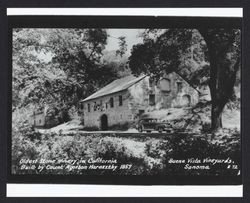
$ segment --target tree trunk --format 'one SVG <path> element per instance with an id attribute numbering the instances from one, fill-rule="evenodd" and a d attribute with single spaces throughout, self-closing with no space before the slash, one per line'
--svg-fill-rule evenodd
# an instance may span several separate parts
<path id="1" fill-rule="evenodd" d="M 220 72 L 221 68 L 220 64 L 221 60 L 219 60 L 218 56 L 215 56 L 216 52 L 217 51 L 212 48 L 211 49 L 212 53 L 210 53 L 210 81 L 209 86 L 210 90 L 212 107 L 211 108 L 211 131 L 215 131 L 221 128 L 222 128 L 222 112 L 224 107 L 226 103 L 224 98 L 220 91 L 221 85 L 220 86 L 221 81 L 220 77 L 221 73 Z"/>
<path id="2" fill-rule="evenodd" d="M 235 35 L 230 29 L 230 31 L 218 29 L 207 29 L 199 30 L 207 44 L 210 63 L 210 82 L 209 87 L 210 89 L 212 106 L 211 111 L 211 131 L 216 131 L 222 127 L 222 113 L 225 106 L 234 92 L 234 87 L 236 79 L 236 74 L 239 68 L 240 64 L 240 54 L 236 52 L 233 46 Z"/>
<path id="3" fill-rule="evenodd" d="M 211 130 L 214 130 L 222 128 L 222 112 L 223 108 L 222 110 L 220 109 L 219 109 L 218 105 L 214 104 L 213 106 L 212 104 L 211 117 Z"/>

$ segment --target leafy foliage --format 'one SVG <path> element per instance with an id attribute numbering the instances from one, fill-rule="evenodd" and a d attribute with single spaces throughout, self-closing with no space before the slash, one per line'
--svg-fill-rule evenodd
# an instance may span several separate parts
<path id="1" fill-rule="evenodd" d="M 125 54 L 127 50 L 127 46 L 126 41 L 124 36 L 121 36 L 117 39 L 119 39 L 119 47 L 121 48 L 116 51 L 116 55 L 120 55 L 121 57 Z"/>
<path id="2" fill-rule="evenodd" d="M 68 112 L 73 106 L 77 107 L 78 101 L 93 93 L 97 89 L 107 84 L 118 77 L 117 73 L 113 66 L 109 63 L 103 63 L 103 51 L 107 42 L 107 33 L 105 29 L 38 29 L 27 28 L 23 29 L 13 29 L 13 95 L 12 99 L 13 103 L 13 112 L 17 108 L 26 108 L 32 104 L 36 111 L 45 107 L 46 105 L 50 107 L 52 117 L 58 117 L 59 122 L 64 122 L 69 119 Z"/>
<path id="3" fill-rule="evenodd" d="M 238 80 L 239 74 L 237 74 L 240 66 L 240 29 L 210 29 L 206 28 L 194 29 L 173 29 L 159 30 L 150 29 L 145 31 L 142 35 L 144 38 L 144 43 L 133 46 L 132 54 L 129 58 L 129 65 L 134 75 L 146 74 L 158 79 L 167 73 L 173 72 L 174 71 L 187 81 L 191 86 L 195 87 L 205 85 L 209 85 L 212 101 L 211 119 L 212 121 L 211 129 L 216 130 L 222 127 L 221 116 L 224 107 L 234 93 L 234 87 Z"/>
<path id="4" fill-rule="evenodd" d="M 133 138 L 116 138 L 111 134 L 102 135 L 96 134 L 84 134 L 78 133 L 73 135 L 43 134 L 36 133 L 27 127 L 26 130 L 21 132 L 17 132 L 13 138 L 12 153 L 12 173 L 17 174 L 82 174 L 86 175 L 91 174 L 100 174 L 138 175 L 186 175 L 235 175 L 239 170 L 228 170 L 225 165 L 216 164 L 211 166 L 211 170 L 188 170 L 184 169 L 184 164 L 168 164 L 171 158 L 180 160 L 192 158 L 197 158 L 201 159 L 206 158 L 227 159 L 229 156 L 239 168 L 240 169 L 241 164 L 240 141 L 240 136 L 238 130 L 228 130 L 214 135 L 210 134 L 201 135 L 185 134 L 181 133 L 166 137 L 146 139 L 145 136 L 137 136 Z M 121 164 L 133 164 L 130 170 L 124 170 L 118 169 L 114 171 L 106 170 L 83 170 L 75 169 L 71 170 L 63 169 L 53 170 L 47 169 L 40 172 L 37 170 L 21 170 L 19 162 L 21 158 L 32 159 L 37 159 L 56 160 L 65 159 L 84 160 L 101 158 L 105 160 L 109 160 L 116 159 L 118 167 Z M 131 147 L 127 142 L 131 143 L 131 139 L 135 139 L 137 143 L 144 143 L 144 151 L 138 154 L 138 146 Z M 27 136 L 29 131 L 34 136 Z M 57 166 L 61 164 L 50 164 L 53 166 Z M 213 138 L 210 136 L 216 136 Z"/>
<path id="5" fill-rule="evenodd" d="M 187 164 L 187 160 L 192 158 L 202 160 L 207 158 L 216 159 L 223 159 L 225 160 L 229 158 L 237 165 L 239 170 L 241 165 L 240 150 L 240 136 L 238 130 L 227 130 L 215 135 L 208 134 L 204 135 L 182 134 L 177 134 L 171 137 L 166 141 L 151 141 L 146 144 L 146 154 L 151 157 L 160 161 L 160 164 L 156 164 L 154 169 L 161 173 L 168 175 L 212 175 L 236 175 L 238 172 L 238 170 L 227 170 L 227 164 L 219 164 L 211 165 L 209 170 L 198 169 L 192 170 L 185 169 L 185 165 Z M 185 160 L 185 163 L 173 164 L 169 162 L 170 159 L 179 160 Z M 202 165 L 207 165 L 201 162 L 200 164 L 188 164 L 193 166 Z"/>
<path id="6" fill-rule="evenodd" d="M 205 56 L 206 48 L 205 43 L 203 39 L 197 30 L 185 29 L 168 29 L 166 30 L 146 30 L 143 35 L 144 37 L 144 44 L 133 45 L 132 53 L 129 59 L 129 65 L 131 69 L 133 74 L 138 75 L 144 73 L 152 76 L 157 78 L 161 77 L 165 73 L 176 72 L 189 81 L 194 85 L 199 85 L 193 81 L 198 80 L 197 71 L 201 71 L 202 68 L 207 64 L 207 60 Z"/>
<path id="7" fill-rule="evenodd" d="M 143 157 L 135 156 L 133 152 L 128 149 L 124 144 L 109 137 L 102 138 L 104 137 L 94 134 L 86 136 L 77 135 L 71 136 L 60 136 L 57 134 L 45 134 L 32 139 L 21 134 L 20 134 L 14 138 L 12 148 L 13 153 L 12 166 L 12 172 L 15 174 L 63 174 L 99 174 L 97 175 L 104 174 L 142 174 L 147 172 L 148 167 Z M 20 169 L 21 164 L 18 162 L 22 159 L 33 159 L 58 160 L 62 159 L 87 160 L 91 158 L 93 159 L 100 158 L 107 160 L 116 159 L 119 166 L 122 164 L 133 164 L 132 170 L 123 170 L 117 169 L 117 171 L 95 170 L 66 170 L 68 169 L 60 170 L 45 170 L 41 172 L 37 170 L 24 170 Z M 51 164 L 54 166 L 58 166 L 60 164 Z"/>
<path id="8" fill-rule="evenodd" d="M 103 64 L 108 67 L 115 71 L 115 72 L 119 78 L 124 77 L 130 75 L 131 75 L 131 71 L 129 67 L 128 66 L 127 61 L 128 63 L 128 58 L 126 54 L 121 55 L 117 55 L 117 52 L 115 51 L 104 51 L 103 60 Z"/>
<path id="9" fill-rule="evenodd" d="M 212 105 L 211 118 L 212 122 L 211 126 L 212 130 L 216 130 L 222 127 L 222 119 L 221 121 L 222 112 L 225 106 L 234 94 L 234 87 L 237 81 L 238 71 L 240 67 L 241 60 L 240 33 L 241 33 L 239 29 L 220 29 L 201 29 L 199 30 L 203 37 L 206 42 L 208 49 L 208 54 L 211 68 L 210 73 L 210 84 L 209 84 L 211 95 L 212 101 Z"/>

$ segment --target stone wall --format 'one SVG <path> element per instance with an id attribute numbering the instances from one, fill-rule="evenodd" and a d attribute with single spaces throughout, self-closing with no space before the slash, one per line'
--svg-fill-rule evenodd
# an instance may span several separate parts
<path id="1" fill-rule="evenodd" d="M 125 123 L 133 120 L 132 114 L 129 109 L 128 106 L 129 95 L 127 90 L 121 92 L 119 92 L 101 97 L 99 98 L 84 102 L 83 104 L 84 111 L 83 109 L 84 121 L 84 126 L 89 127 L 96 127 L 100 129 L 101 125 L 101 116 L 105 114 L 106 115 L 107 115 L 108 122 L 108 126 L 110 126 L 118 124 L 123 124 Z M 112 97 L 114 101 L 114 105 L 112 108 L 110 105 L 110 98 Z M 122 104 L 120 107 L 119 102 L 119 96 L 122 96 Z M 88 103 L 90 106 L 90 113 L 88 110 Z"/>
<path id="2" fill-rule="evenodd" d="M 170 76 L 168 77 L 172 77 L 172 81 L 171 98 L 171 107 L 175 107 L 192 106 L 199 102 L 199 94 L 197 90 L 192 87 L 182 78 L 177 74 L 176 73 L 172 73 L 168 75 Z M 180 89 L 178 92 L 178 83 L 181 83 L 182 85 L 181 91 Z M 186 101 L 189 100 L 188 102 Z"/>
<path id="3" fill-rule="evenodd" d="M 108 122 L 108 126 L 119 124 L 123 124 L 127 122 L 131 123 L 138 120 L 141 114 L 155 110 L 164 109 L 174 107 L 180 107 L 193 105 L 197 103 L 199 99 L 199 94 L 194 88 L 190 87 L 188 83 L 175 73 L 170 73 L 157 82 L 151 81 L 149 77 L 144 78 L 130 87 L 126 90 L 108 95 L 95 99 L 90 100 L 83 103 L 83 108 L 84 126 L 89 127 L 95 127 L 101 129 L 101 116 L 105 114 L 107 117 Z M 110 100 L 111 96 L 114 100 L 114 107 L 111 108 L 110 104 Z M 122 106 L 119 106 L 119 96 L 122 96 L 123 103 Z M 154 95 L 154 103 L 152 103 L 152 96 L 150 102 L 150 95 Z M 90 113 L 88 110 L 88 105 L 90 105 Z"/>
<path id="4" fill-rule="evenodd" d="M 199 99 L 199 95 L 197 91 L 193 88 L 184 80 L 180 76 L 175 73 L 171 73 L 166 75 L 161 79 L 157 82 L 150 82 L 149 76 L 144 78 L 144 79 L 132 86 L 128 89 L 130 94 L 129 107 L 134 114 L 139 112 L 139 110 L 143 110 L 146 112 L 150 112 L 150 111 L 175 107 L 191 106 L 197 103 Z M 150 101 L 149 94 L 154 95 L 155 99 L 154 106 Z M 178 84 L 181 84 L 181 88 L 178 88 Z"/>
<path id="5" fill-rule="evenodd" d="M 41 127 L 45 126 L 45 118 L 44 113 L 40 113 L 42 114 L 38 114 L 32 115 L 30 121 L 31 119 L 31 125 L 39 127 Z"/>

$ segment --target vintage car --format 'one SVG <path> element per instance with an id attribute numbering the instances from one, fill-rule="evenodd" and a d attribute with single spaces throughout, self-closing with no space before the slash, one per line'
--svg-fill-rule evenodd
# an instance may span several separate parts
<path id="1" fill-rule="evenodd" d="M 155 118 L 142 118 L 144 119 L 140 119 L 137 126 L 138 131 L 141 132 L 145 131 L 147 132 L 156 131 L 160 132 L 160 133 L 164 131 L 168 132 L 172 132 L 172 127 L 170 123 L 165 121 L 163 122 Z"/>

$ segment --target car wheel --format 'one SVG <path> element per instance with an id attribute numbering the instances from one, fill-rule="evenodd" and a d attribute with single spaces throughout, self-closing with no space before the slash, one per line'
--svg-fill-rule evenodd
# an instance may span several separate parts
<path id="1" fill-rule="evenodd" d="M 162 133 L 164 129 L 161 127 L 159 127 L 158 130 L 159 133 Z"/>

